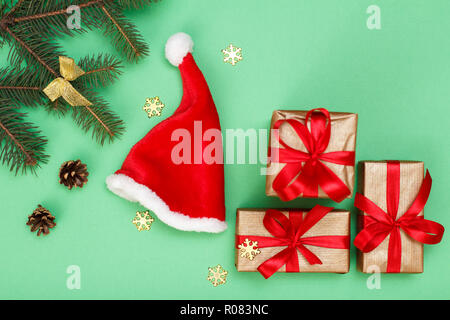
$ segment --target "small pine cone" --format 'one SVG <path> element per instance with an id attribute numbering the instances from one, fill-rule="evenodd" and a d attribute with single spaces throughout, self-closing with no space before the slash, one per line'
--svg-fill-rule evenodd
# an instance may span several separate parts
<path id="1" fill-rule="evenodd" d="M 38 230 L 37 235 L 38 237 L 42 233 L 45 235 L 49 234 L 49 229 L 50 229 L 56 226 L 56 224 L 54 221 L 55 217 L 51 215 L 51 213 L 45 208 L 38 204 L 38 208 L 33 211 L 33 214 L 28 216 L 28 221 L 25 225 L 31 226 L 31 232 Z"/>
<path id="2" fill-rule="evenodd" d="M 60 184 L 64 184 L 66 186 L 71 190 L 74 187 L 82 187 L 88 181 L 87 176 L 89 175 L 86 164 L 84 164 L 79 160 L 74 161 L 70 160 L 72 161 L 67 161 L 62 164 L 60 170 L 59 174 L 60 180 Z"/>

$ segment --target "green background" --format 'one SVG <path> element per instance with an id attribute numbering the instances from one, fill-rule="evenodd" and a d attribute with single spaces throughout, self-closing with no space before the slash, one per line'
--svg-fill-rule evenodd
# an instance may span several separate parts
<path id="1" fill-rule="evenodd" d="M 347 274 L 277 274 L 265 281 L 259 273 L 238 273 L 234 266 L 235 209 L 239 207 L 309 207 L 316 203 L 351 209 L 353 198 L 338 204 L 325 200 L 297 200 L 287 203 L 264 196 L 265 178 L 258 173 L 262 165 L 225 165 L 228 231 L 217 235 L 180 232 L 156 220 L 150 232 L 138 232 L 131 221 L 140 206 L 113 195 L 105 186 L 105 178 L 119 168 L 131 146 L 161 120 L 171 115 L 178 105 L 182 95 L 180 73 L 164 58 L 164 45 L 169 36 L 178 31 L 188 32 L 195 41 L 195 57 L 209 84 L 219 112 L 223 129 L 268 128 L 272 112 L 276 108 L 301 109 L 322 106 L 332 111 L 355 112 L 359 114 L 356 160 L 400 159 L 424 161 L 434 180 L 425 215 L 449 227 L 448 193 L 449 165 L 450 67 L 449 0 L 361 0 L 273 1 L 165 0 L 148 8 L 128 13 L 151 46 L 151 55 L 138 64 L 125 63 L 124 73 L 115 84 L 100 91 L 127 125 L 127 131 L 120 141 L 101 147 L 75 125 L 70 117 L 60 119 L 49 115 L 42 109 L 30 110 L 29 119 L 38 124 L 49 139 L 47 150 L 51 160 L 39 170 L 37 175 L 15 176 L 4 167 L 0 167 L 0 212 L 2 217 L 0 237 L 0 298 L 65 299 L 119 298 L 130 299 L 313 299 L 450 298 L 449 243 L 447 235 L 439 245 L 425 246 L 425 273 L 416 275 L 381 275 L 381 290 L 369 290 L 366 285 L 367 275 L 356 271 L 356 252 L 352 247 L 351 271 Z M 89 53 L 117 53 L 100 31 L 93 31 L 75 38 L 66 38 L 60 43 L 75 60 Z M 84 188 L 70 191 L 58 184 L 58 168 L 63 161 L 80 158 L 88 164 L 89 182 Z M 25 224 L 28 216 L 40 202 L 56 216 L 57 225 L 47 237 L 36 237 Z M 148 119 L 142 109 L 145 98 L 159 96 L 166 105 L 162 117 Z M 206 279 L 208 268 L 218 264 L 229 271 L 227 284 L 214 288 Z M 231 43 L 243 49 L 243 60 L 234 67 L 223 62 L 221 50 Z M 368 30 L 366 8 L 375 3 L 381 8 L 381 30 Z M 78 265 L 81 269 L 81 290 L 68 290 L 66 286 L 68 265 Z M 1 65 L 6 66 L 7 47 L 0 49 Z M 352 239 L 355 234 L 355 209 L 353 215 Z"/>

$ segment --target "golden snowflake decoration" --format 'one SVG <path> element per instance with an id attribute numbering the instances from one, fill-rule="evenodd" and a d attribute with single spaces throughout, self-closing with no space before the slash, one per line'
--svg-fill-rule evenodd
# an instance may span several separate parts
<path id="1" fill-rule="evenodd" d="M 242 48 L 234 47 L 231 43 L 227 48 L 223 49 L 222 52 L 224 55 L 224 60 L 222 60 L 226 63 L 229 63 L 234 66 L 238 62 L 242 60 L 243 59 L 242 54 Z"/>
<path id="2" fill-rule="evenodd" d="M 215 267 L 209 267 L 208 270 L 209 270 L 207 280 L 211 282 L 215 288 L 219 285 L 224 284 L 225 284 L 228 273 L 228 271 L 224 270 L 222 266 L 220 264 Z"/>
<path id="3" fill-rule="evenodd" d="M 154 221 L 153 217 L 150 216 L 149 211 L 140 212 L 138 211 L 132 222 L 136 227 L 139 231 L 148 230 L 146 231 L 150 230 L 151 226 L 151 225 Z"/>
<path id="4" fill-rule="evenodd" d="M 247 238 L 246 238 L 244 242 L 242 244 L 238 245 L 240 256 L 247 259 L 252 260 L 259 254 L 262 252 L 258 249 L 258 242 L 256 241 L 252 241 Z"/>
<path id="5" fill-rule="evenodd" d="M 147 112 L 149 118 L 153 117 L 154 116 L 161 116 L 162 109 L 163 109 L 165 105 L 161 102 L 159 97 L 154 97 L 152 98 L 147 98 L 145 104 L 143 108 L 144 111 Z"/>

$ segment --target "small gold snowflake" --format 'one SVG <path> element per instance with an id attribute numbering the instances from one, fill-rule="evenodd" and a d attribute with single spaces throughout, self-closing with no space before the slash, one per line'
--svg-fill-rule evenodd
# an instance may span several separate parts
<path id="1" fill-rule="evenodd" d="M 262 252 L 258 249 L 258 242 L 256 241 L 252 241 L 246 238 L 244 242 L 238 246 L 240 252 L 240 256 L 247 259 L 252 260 L 259 254 Z"/>
<path id="2" fill-rule="evenodd" d="M 243 59 L 242 54 L 242 48 L 234 47 L 231 43 L 227 48 L 223 49 L 222 52 L 224 55 L 224 60 L 222 60 L 226 63 L 229 63 L 234 66 L 238 62 L 242 60 Z"/>
<path id="3" fill-rule="evenodd" d="M 140 212 L 138 211 L 132 222 L 136 227 L 139 231 L 146 230 L 150 230 L 151 226 L 152 222 L 153 224 L 154 219 L 150 216 L 149 211 Z"/>
<path id="4" fill-rule="evenodd" d="M 215 267 L 209 267 L 208 270 L 209 270 L 207 280 L 211 282 L 215 288 L 219 285 L 227 283 L 226 282 L 226 278 L 228 274 L 228 271 L 224 270 L 222 266 L 220 264 Z"/>
<path id="5" fill-rule="evenodd" d="M 159 97 L 154 97 L 152 98 L 147 98 L 145 104 L 143 108 L 144 111 L 147 112 L 149 118 L 153 117 L 154 116 L 161 116 L 162 109 L 163 109 L 165 105 L 161 102 Z"/>

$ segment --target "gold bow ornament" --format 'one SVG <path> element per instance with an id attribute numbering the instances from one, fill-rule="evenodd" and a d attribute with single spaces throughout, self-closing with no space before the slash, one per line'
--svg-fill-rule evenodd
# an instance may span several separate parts
<path id="1" fill-rule="evenodd" d="M 76 79 L 85 73 L 81 68 L 76 65 L 74 59 L 62 56 L 61 56 L 59 57 L 60 71 L 61 77 L 54 79 L 43 91 L 53 103 L 58 97 L 63 97 L 72 107 L 83 106 L 90 106 L 93 104 L 82 95 L 72 86 L 70 82 Z"/>

